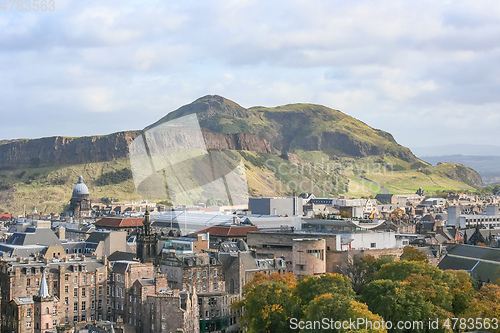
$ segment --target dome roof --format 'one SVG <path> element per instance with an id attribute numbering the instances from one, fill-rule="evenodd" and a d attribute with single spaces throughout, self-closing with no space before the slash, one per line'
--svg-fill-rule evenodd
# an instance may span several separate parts
<path id="1" fill-rule="evenodd" d="M 75 186 L 73 190 L 73 196 L 85 195 L 89 195 L 89 191 L 88 188 L 83 181 L 83 176 L 81 175 L 80 174 L 78 182 Z"/>

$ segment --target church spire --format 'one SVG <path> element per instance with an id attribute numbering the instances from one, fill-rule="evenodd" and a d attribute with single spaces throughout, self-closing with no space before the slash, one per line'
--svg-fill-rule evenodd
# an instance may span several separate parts
<path id="1" fill-rule="evenodd" d="M 145 235 L 150 235 L 150 224 L 151 226 L 150 217 L 150 213 L 147 206 L 146 207 L 146 211 L 144 215 L 145 219 L 144 220 L 144 231 Z"/>
<path id="2" fill-rule="evenodd" d="M 42 280 L 40 286 L 40 288 L 37 296 L 42 298 L 49 297 L 50 295 L 48 290 L 48 286 L 46 278 L 45 271 L 44 271 L 42 276 Z"/>

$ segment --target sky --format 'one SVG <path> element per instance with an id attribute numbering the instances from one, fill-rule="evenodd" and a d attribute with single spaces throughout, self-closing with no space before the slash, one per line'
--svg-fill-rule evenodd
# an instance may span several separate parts
<path id="1" fill-rule="evenodd" d="M 269 0 L 151 1 L 63 0 L 47 1 L 46 11 L 25 8 L 32 0 L 20 7 L 7 0 L 0 10 L 0 139 L 33 138 L 59 135 L 72 136 L 101 135 L 124 130 L 141 129 L 172 111 L 205 95 L 221 95 L 245 107 L 282 105 L 293 103 L 316 103 L 340 110 L 372 126 L 392 133 L 398 142 L 410 148 L 461 143 L 500 146 L 500 2 L 487 0 L 479 1 L 370 1 Z"/>

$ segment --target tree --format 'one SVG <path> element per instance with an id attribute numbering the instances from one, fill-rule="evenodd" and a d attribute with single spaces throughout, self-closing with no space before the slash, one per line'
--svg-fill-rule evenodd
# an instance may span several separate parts
<path id="1" fill-rule="evenodd" d="M 427 257 L 427 256 L 416 248 L 412 246 L 407 246 L 403 249 L 403 253 L 401 257 L 402 260 L 413 261 L 421 261 L 428 262 Z"/>
<path id="2" fill-rule="evenodd" d="M 378 259 L 370 255 L 361 257 L 356 257 L 349 260 L 346 266 L 340 268 L 339 271 L 344 275 L 350 278 L 354 291 L 358 294 L 360 294 L 365 286 L 369 283 L 374 280 L 375 274 L 380 270 L 381 266 L 387 263 L 394 263 L 394 256 L 386 255 L 380 256 Z"/>
<path id="3" fill-rule="evenodd" d="M 473 298 L 475 293 L 473 283 L 474 282 L 466 271 L 447 270 L 446 272 L 454 275 L 456 279 L 456 283 L 451 286 L 451 291 L 453 294 L 453 313 L 457 316 L 463 313 L 469 306 Z"/>
<path id="4" fill-rule="evenodd" d="M 449 317 L 450 313 L 441 313 L 440 309 L 427 300 L 425 295 L 406 282 L 386 280 L 375 280 L 366 287 L 362 294 L 362 300 L 367 304 L 370 311 L 381 316 L 387 321 L 394 323 L 401 321 L 423 322 L 423 327 L 413 327 L 412 332 L 427 332 L 429 328 L 427 323 L 430 318 L 436 318 L 436 316 L 443 318 Z M 407 330 L 394 327 L 390 332 L 406 332 Z"/>
<path id="5" fill-rule="evenodd" d="M 356 301 L 348 296 L 342 295 L 336 295 L 329 293 L 315 297 L 315 299 L 310 302 L 305 311 L 305 319 L 310 322 L 314 322 L 321 323 L 324 317 L 329 319 L 330 326 L 322 327 L 314 327 L 306 328 L 303 332 L 386 332 L 386 329 L 374 329 L 367 324 L 366 326 L 356 330 L 351 330 L 348 328 L 335 329 L 335 327 L 331 327 L 333 322 L 349 322 L 349 318 L 356 323 L 358 318 L 363 318 L 365 322 L 378 323 L 382 323 L 382 317 L 373 314 L 365 304 Z"/>
<path id="6" fill-rule="evenodd" d="M 300 299 L 302 304 L 307 305 L 315 298 L 320 295 L 329 293 L 330 294 L 345 296 L 350 299 L 354 298 L 355 293 L 352 288 L 350 279 L 347 277 L 340 274 L 335 274 L 327 273 L 318 277 L 316 276 L 306 277 L 299 282 L 296 287 L 296 296 Z"/>
<path id="7" fill-rule="evenodd" d="M 295 287 L 297 282 L 292 273 L 283 275 L 276 273 L 269 276 L 262 273 L 257 273 L 252 281 L 245 285 L 243 293 L 244 299 L 234 304 L 234 309 L 239 310 L 244 310 L 242 317 L 243 325 L 247 327 L 247 332 L 292 332 L 289 325 L 290 318 L 300 316 L 298 304 L 301 302 L 294 294 Z"/>
<path id="8" fill-rule="evenodd" d="M 490 329 L 483 327 L 487 330 L 493 332 L 500 332 L 500 322 L 498 322 L 500 315 L 500 287 L 495 284 L 489 283 L 482 286 L 470 303 L 469 307 L 464 312 L 462 318 L 477 320 L 475 318 L 482 318 L 483 324 L 486 323 L 485 318 L 490 322 L 496 318 L 498 325 L 496 325 L 496 329 L 492 326 Z"/>

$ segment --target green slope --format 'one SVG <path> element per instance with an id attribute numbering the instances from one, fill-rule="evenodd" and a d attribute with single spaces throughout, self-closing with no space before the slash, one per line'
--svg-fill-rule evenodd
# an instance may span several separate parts
<path id="1" fill-rule="evenodd" d="M 236 140 L 235 136 L 242 133 L 252 135 L 249 139 L 241 135 L 237 140 L 248 140 L 243 144 L 237 143 L 246 150 L 233 151 L 243 158 L 250 195 L 255 196 L 290 195 L 294 193 L 311 192 L 318 196 L 328 196 L 346 194 L 352 197 L 369 197 L 386 190 L 392 193 L 411 193 L 421 187 L 428 192 L 455 189 L 473 190 L 482 186 L 481 179 L 475 171 L 461 165 L 448 163 L 433 167 L 415 157 L 409 149 L 398 144 L 389 133 L 376 129 L 337 110 L 314 104 L 293 104 L 270 108 L 260 106 L 246 109 L 231 101 L 218 96 L 205 96 L 168 114 L 148 128 L 182 116 L 196 114 L 206 140 L 225 141 Z M 36 206 L 38 211 L 59 213 L 69 202 L 72 189 L 79 175 L 83 175 L 94 201 L 109 198 L 126 201 L 135 201 L 144 199 L 136 193 L 130 170 L 127 145 L 139 134 L 139 131 L 117 133 L 107 136 L 79 138 L 64 138 L 58 137 L 33 140 L 13 140 L 0 142 L 0 161 L 9 161 L 0 165 L 0 210 L 20 214 L 25 204 L 29 211 Z M 44 163 L 30 163 L 32 154 L 43 152 L 36 157 Z M 199 169 L 200 179 L 204 179 L 203 174 L 211 171 Z M 159 201 L 166 198 L 151 198 Z"/>

